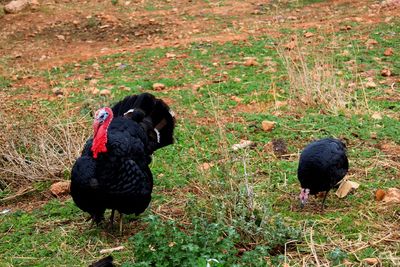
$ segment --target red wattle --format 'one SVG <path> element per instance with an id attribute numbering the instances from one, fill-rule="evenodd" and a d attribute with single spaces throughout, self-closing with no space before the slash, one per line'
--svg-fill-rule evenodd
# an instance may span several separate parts
<path id="1" fill-rule="evenodd" d="M 92 147 L 91 149 L 93 153 L 93 157 L 97 159 L 98 153 L 104 152 L 107 152 L 106 144 L 107 142 L 107 128 L 102 125 L 98 130 L 95 137 L 94 136 Z"/>

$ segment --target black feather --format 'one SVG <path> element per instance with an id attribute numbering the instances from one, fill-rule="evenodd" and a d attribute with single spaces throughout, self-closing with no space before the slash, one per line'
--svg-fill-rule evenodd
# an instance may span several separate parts
<path id="1" fill-rule="evenodd" d="M 338 182 L 340 182 L 347 173 L 349 166 L 349 162 L 346 153 L 346 145 L 339 140 L 331 138 L 326 138 L 311 143 L 305 147 L 300 156 L 298 171 L 298 178 L 302 188 L 306 188 L 310 189 L 310 194 L 314 195 L 320 192 L 326 191 L 327 192 L 331 189 L 337 186 Z"/>
<path id="2" fill-rule="evenodd" d="M 98 223 L 104 218 L 105 209 L 117 210 L 121 213 L 137 215 L 145 211 L 150 202 L 153 185 L 153 178 L 149 166 L 153 151 L 172 142 L 175 122 L 169 111 L 169 107 L 162 101 L 149 94 L 142 94 L 128 97 L 116 104 L 113 108 L 114 118 L 108 127 L 107 136 L 108 140 L 106 145 L 107 153 L 99 153 L 98 157 L 94 160 L 91 148 L 93 140 L 89 139 L 84 147 L 81 157 L 76 160 L 71 173 L 71 196 L 78 207 L 84 211 L 89 213 L 94 221 Z M 152 127 L 156 127 L 161 119 L 167 122 L 159 131 L 163 142 L 157 142 L 157 137 L 153 136 L 154 131 Z M 135 116 L 135 118 L 123 116 L 129 109 L 134 109 L 143 114 L 141 119 L 140 114 Z"/>
<path id="3" fill-rule="evenodd" d="M 113 263 L 113 257 L 110 255 L 106 257 L 99 260 L 100 261 L 95 262 L 88 266 L 91 267 L 114 267 L 115 265 Z"/>

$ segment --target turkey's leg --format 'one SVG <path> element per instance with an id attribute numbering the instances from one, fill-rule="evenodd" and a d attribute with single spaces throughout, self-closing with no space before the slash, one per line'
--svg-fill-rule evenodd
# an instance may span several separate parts
<path id="1" fill-rule="evenodd" d="M 329 192 L 329 191 L 330 190 L 326 191 L 324 198 L 323 198 L 321 211 L 323 211 L 325 206 L 325 201 Z"/>

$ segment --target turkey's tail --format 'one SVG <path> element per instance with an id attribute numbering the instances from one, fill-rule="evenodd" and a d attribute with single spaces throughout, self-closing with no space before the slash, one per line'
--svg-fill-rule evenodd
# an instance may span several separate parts
<path id="1" fill-rule="evenodd" d="M 149 150 L 152 152 L 160 148 L 173 143 L 173 132 L 175 125 L 175 118 L 174 114 L 163 100 L 155 98 L 152 94 L 146 93 L 141 93 L 143 94 L 128 96 L 121 101 L 114 105 L 112 109 L 115 117 L 118 116 L 123 116 L 131 119 L 139 123 L 145 130 L 149 138 Z"/>
<path id="2" fill-rule="evenodd" d="M 113 261 L 113 257 L 110 255 L 98 261 L 93 263 L 90 265 L 88 266 L 91 267 L 112 267 L 114 266 Z"/>

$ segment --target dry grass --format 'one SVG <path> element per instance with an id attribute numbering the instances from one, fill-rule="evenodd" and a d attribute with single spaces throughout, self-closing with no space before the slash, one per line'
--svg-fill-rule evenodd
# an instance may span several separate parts
<path id="1" fill-rule="evenodd" d="M 364 109 L 368 109 L 368 102 L 364 99 L 358 100 L 355 87 L 360 85 L 357 82 L 358 78 L 355 72 L 352 80 L 343 78 L 343 72 L 338 70 L 340 69 L 335 61 L 335 49 L 330 49 L 318 50 L 307 45 L 304 39 L 294 36 L 289 44 L 279 46 L 287 49 L 278 48 L 278 53 L 283 61 L 286 68 L 290 87 L 289 93 L 292 101 L 307 107 L 318 107 L 329 113 L 338 114 L 339 112 L 349 110 L 351 106 L 359 107 Z M 362 90 L 364 91 L 364 87 L 360 84 Z M 352 69 L 356 72 L 356 66 Z"/>
<path id="2" fill-rule="evenodd" d="M 0 154 L 0 179 L 9 186 L 13 188 L 18 188 L 30 186 L 32 182 L 64 180 L 69 177 L 70 170 L 74 161 L 80 153 L 89 134 L 87 131 L 87 117 L 74 117 L 74 120 L 71 119 L 63 120 L 62 117 L 53 116 L 45 122 L 39 123 L 35 122 L 35 125 L 29 125 L 29 123 L 16 129 L 10 129 L 7 133 L 7 142 L 2 147 Z"/>

